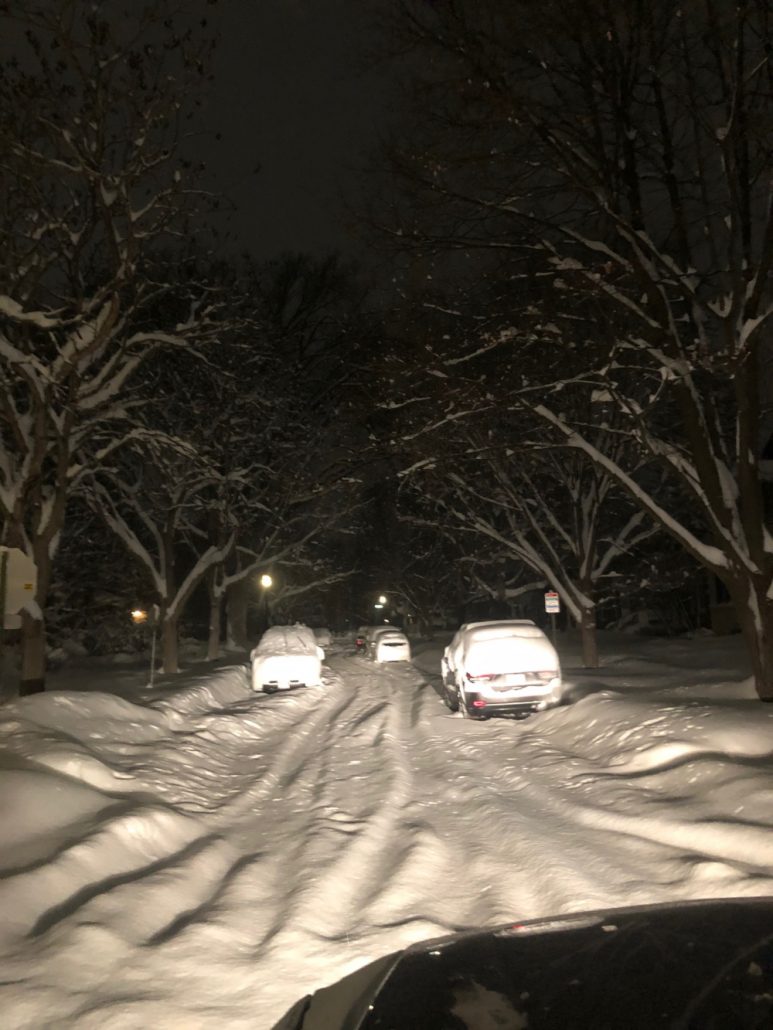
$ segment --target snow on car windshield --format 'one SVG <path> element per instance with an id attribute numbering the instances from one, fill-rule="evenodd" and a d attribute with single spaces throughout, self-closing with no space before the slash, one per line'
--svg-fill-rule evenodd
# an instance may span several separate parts
<path id="1" fill-rule="evenodd" d="M 545 634 L 531 622 L 518 622 L 511 621 L 507 622 L 472 624 L 468 629 L 466 635 L 470 640 L 485 641 L 511 638 L 516 639 L 542 638 Z"/>

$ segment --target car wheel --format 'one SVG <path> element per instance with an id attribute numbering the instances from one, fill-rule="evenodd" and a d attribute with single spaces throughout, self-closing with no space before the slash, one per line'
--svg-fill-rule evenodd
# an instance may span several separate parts
<path id="1" fill-rule="evenodd" d="M 444 702 L 450 711 L 455 714 L 459 709 L 458 701 L 445 684 L 443 690 L 443 698 Z"/>
<path id="2" fill-rule="evenodd" d="M 467 719 L 471 719 L 471 714 L 461 691 L 458 691 L 457 695 L 458 699 L 458 708 L 461 713 L 463 718 Z"/>

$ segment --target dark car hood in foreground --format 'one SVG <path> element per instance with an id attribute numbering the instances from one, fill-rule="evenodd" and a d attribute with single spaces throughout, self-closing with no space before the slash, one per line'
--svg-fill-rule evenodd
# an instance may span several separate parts
<path id="1" fill-rule="evenodd" d="M 581 1030 L 633 1030 L 665 1027 L 683 1030 L 739 1030 L 773 1027 L 773 898 L 695 902 L 606 911 L 525 922 L 482 932 L 471 932 L 416 945 L 367 965 L 338 983 L 298 1002 L 274 1030 L 476 1030 Z"/>

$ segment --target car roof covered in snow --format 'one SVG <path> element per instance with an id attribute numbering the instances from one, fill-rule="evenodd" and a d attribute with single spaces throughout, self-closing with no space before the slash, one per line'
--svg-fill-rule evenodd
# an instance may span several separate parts
<path id="1" fill-rule="evenodd" d="M 274 626 L 266 630 L 254 652 L 258 654 L 299 654 L 316 653 L 317 643 L 312 630 L 305 625 L 298 624 L 290 626 Z"/>
<path id="2" fill-rule="evenodd" d="M 465 624 L 462 628 L 463 635 L 468 639 L 473 639 L 477 641 L 499 639 L 508 637 L 525 638 L 543 637 L 543 632 L 530 620 L 502 620 Z"/>

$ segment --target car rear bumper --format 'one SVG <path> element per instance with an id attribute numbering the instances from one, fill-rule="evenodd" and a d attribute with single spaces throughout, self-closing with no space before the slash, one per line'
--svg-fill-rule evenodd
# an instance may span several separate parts
<path id="1" fill-rule="evenodd" d="M 273 692 L 307 686 L 318 685 L 321 681 L 321 663 L 318 658 L 310 656 L 286 655 L 288 656 L 261 656 L 253 660 L 251 674 L 252 689 L 256 691 Z"/>
<path id="2" fill-rule="evenodd" d="M 473 692 L 465 692 L 466 708 L 471 714 L 480 716 L 489 715 L 526 714 L 554 707 L 560 703 L 560 697 L 552 689 L 533 693 L 525 693 L 516 698 L 511 698 L 500 700 L 494 697 Z M 474 705 L 476 701 L 485 703 L 482 705 Z"/>

